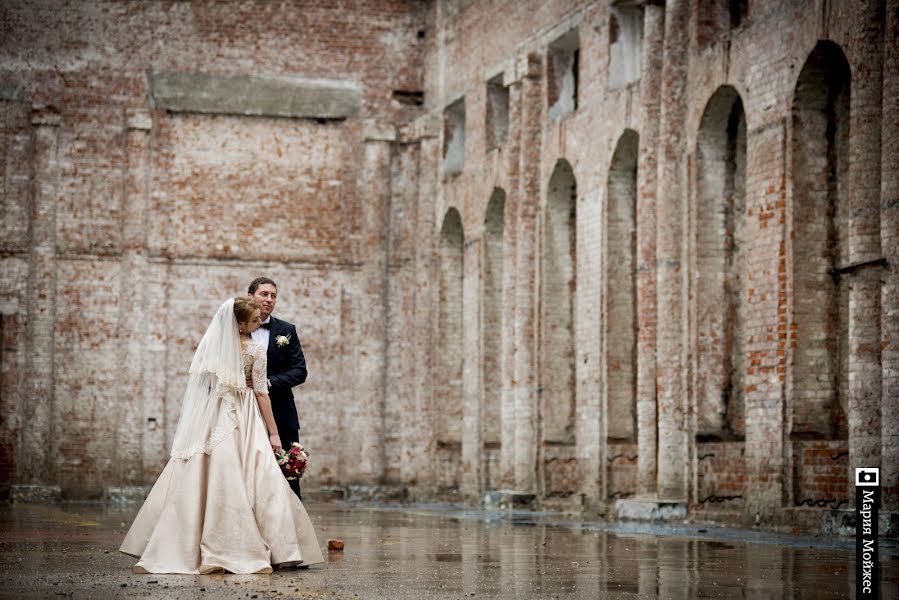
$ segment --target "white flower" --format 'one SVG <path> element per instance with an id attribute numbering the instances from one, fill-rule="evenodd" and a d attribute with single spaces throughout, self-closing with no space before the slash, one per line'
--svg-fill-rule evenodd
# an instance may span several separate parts
<path id="1" fill-rule="evenodd" d="M 275 338 L 275 339 L 277 346 L 281 347 L 286 345 L 289 344 L 290 340 L 290 335 L 284 336 L 286 335 L 280 335 Z"/>

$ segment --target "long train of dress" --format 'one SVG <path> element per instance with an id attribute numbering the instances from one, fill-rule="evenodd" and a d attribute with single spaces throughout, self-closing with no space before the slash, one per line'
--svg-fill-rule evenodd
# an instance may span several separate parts
<path id="1" fill-rule="evenodd" d="M 273 565 L 288 566 L 324 562 L 312 524 L 302 503 L 291 490 L 273 455 L 266 430 L 252 390 L 247 390 L 242 399 L 235 403 L 237 427 L 208 454 L 201 452 L 186 460 L 171 459 L 154 485 L 119 550 L 140 559 L 132 569 L 138 573 L 171 573 L 204 574 L 223 570 L 234 573 L 271 573 Z"/>

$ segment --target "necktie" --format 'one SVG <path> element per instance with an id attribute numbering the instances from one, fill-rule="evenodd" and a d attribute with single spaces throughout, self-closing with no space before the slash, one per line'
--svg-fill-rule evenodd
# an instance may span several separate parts
<path id="1" fill-rule="evenodd" d="M 264 329 L 269 329 L 270 331 L 271 326 L 271 322 L 261 323 L 260 327 Z"/>

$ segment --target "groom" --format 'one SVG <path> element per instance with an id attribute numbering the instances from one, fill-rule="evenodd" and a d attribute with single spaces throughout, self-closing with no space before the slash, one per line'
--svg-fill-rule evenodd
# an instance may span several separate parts
<path id="1" fill-rule="evenodd" d="M 267 370 L 269 393 L 274 417 L 283 448 L 288 450 L 293 442 L 299 442 L 299 423 L 292 388 L 305 382 L 307 375 L 305 359 L 295 326 L 290 323 L 271 316 L 276 304 L 277 296 L 277 287 L 274 281 L 265 277 L 258 277 L 251 282 L 248 289 L 248 295 L 259 303 L 262 325 L 252 333 L 252 339 L 267 349 Z M 296 495 L 301 498 L 299 479 L 287 481 Z"/>

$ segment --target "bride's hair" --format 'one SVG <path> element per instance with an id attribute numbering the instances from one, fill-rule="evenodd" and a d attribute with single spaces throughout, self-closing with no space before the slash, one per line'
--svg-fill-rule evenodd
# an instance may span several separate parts
<path id="1" fill-rule="evenodd" d="M 259 304 L 254 299 L 244 296 L 234 298 L 234 311 L 235 317 L 238 323 L 245 323 L 249 321 L 254 311 L 261 308 Z"/>

